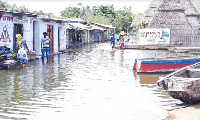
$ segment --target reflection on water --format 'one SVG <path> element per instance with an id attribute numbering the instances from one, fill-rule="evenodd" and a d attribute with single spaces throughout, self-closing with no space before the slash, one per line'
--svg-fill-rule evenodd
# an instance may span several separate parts
<path id="1" fill-rule="evenodd" d="M 159 77 L 160 76 L 152 75 L 139 75 L 140 83 L 141 84 L 154 84 L 158 81 Z"/>
<path id="2" fill-rule="evenodd" d="M 156 86 L 156 82 L 159 76 L 145 75 L 135 75 L 132 70 L 134 59 L 138 57 L 150 57 L 156 52 L 161 56 L 165 56 L 170 53 L 166 51 L 152 51 L 128 50 L 124 50 L 112 49 L 109 43 L 101 43 L 86 46 L 85 47 L 73 50 L 68 50 L 66 54 L 51 56 L 48 61 L 46 58 L 44 60 L 40 59 L 29 62 L 25 70 L 18 70 L 16 69 L 8 71 L 0 71 L 0 119 L 11 119 L 48 120 L 53 120 L 57 119 L 61 120 L 65 119 L 74 120 L 132 120 L 136 119 L 143 120 L 149 119 L 147 120 L 163 119 L 168 116 L 168 110 L 172 108 L 170 107 L 180 102 L 179 101 L 171 99 L 165 92 Z"/>
<path id="3" fill-rule="evenodd" d="M 156 84 L 156 82 L 160 79 L 158 78 L 163 77 L 167 75 L 168 74 L 159 74 L 151 73 L 153 74 L 147 73 L 142 73 L 138 74 L 135 70 L 133 70 L 134 78 L 140 81 L 140 84 Z"/>

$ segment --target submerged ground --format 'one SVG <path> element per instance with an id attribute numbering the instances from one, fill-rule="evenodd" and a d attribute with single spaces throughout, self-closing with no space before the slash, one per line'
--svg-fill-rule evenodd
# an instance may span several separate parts
<path id="1" fill-rule="evenodd" d="M 51 56 L 49 60 L 44 59 L 44 62 L 40 59 L 35 61 L 29 62 L 25 70 L 16 69 L 7 71 L 0 71 L 0 119 L 11 119 L 15 120 L 17 119 L 40 120 L 60 120 L 64 119 L 73 120 L 147 120 L 157 120 L 178 118 L 179 114 L 174 108 L 185 105 L 178 100 L 173 99 L 163 90 L 157 87 L 156 82 L 160 76 L 165 76 L 165 74 L 149 75 L 137 75 L 133 73 L 132 68 L 134 63 L 134 59 L 137 58 L 154 57 L 155 53 L 157 53 L 157 57 L 163 57 L 175 55 L 166 51 L 126 50 L 112 49 L 109 43 L 97 43 L 92 45 L 84 46 L 81 48 L 70 50 L 63 54 Z M 181 107 L 180 110 L 185 109 Z"/>

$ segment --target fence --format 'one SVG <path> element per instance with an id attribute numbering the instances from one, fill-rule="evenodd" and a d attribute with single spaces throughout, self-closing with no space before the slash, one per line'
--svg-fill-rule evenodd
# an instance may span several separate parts
<path id="1" fill-rule="evenodd" d="M 170 29 L 170 42 L 173 43 L 182 43 L 184 44 L 180 46 L 182 47 L 200 47 L 200 30 L 198 29 Z"/>

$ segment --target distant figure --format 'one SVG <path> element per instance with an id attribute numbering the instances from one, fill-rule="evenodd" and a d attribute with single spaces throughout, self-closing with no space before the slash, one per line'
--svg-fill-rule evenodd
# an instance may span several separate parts
<path id="1" fill-rule="evenodd" d="M 124 45 L 124 40 L 123 35 L 120 35 L 119 44 L 120 51 L 122 49 Z"/>
<path id="2" fill-rule="evenodd" d="M 50 41 L 49 37 L 48 37 L 46 32 L 43 32 L 43 37 L 41 38 L 41 42 L 42 46 L 41 44 L 42 48 L 42 58 L 44 58 L 46 52 L 46 57 L 48 58 L 49 57 L 50 49 Z"/>
<path id="3" fill-rule="evenodd" d="M 115 39 L 114 35 L 113 36 L 112 35 L 110 39 L 110 43 L 112 47 L 112 49 L 115 45 Z"/>
<path id="4" fill-rule="evenodd" d="M 75 35 L 75 33 L 73 31 L 72 36 L 72 42 L 74 45 L 75 42 L 75 38 L 76 40 Z"/>
<path id="5" fill-rule="evenodd" d="M 19 34 L 16 35 L 17 41 L 17 46 L 18 52 L 17 57 L 21 64 L 22 69 L 24 70 L 25 66 L 28 62 L 27 51 L 29 52 L 28 45 L 27 47 L 26 40 L 24 40 L 22 36 Z"/>
<path id="6" fill-rule="evenodd" d="M 119 42 L 120 36 L 121 35 L 118 35 L 116 36 L 117 42 Z"/>
<path id="7" fill-rule="evenodd" d="M 130 40 L 130 35 L 128 34 L 127 33 L 128 41 Z"/>

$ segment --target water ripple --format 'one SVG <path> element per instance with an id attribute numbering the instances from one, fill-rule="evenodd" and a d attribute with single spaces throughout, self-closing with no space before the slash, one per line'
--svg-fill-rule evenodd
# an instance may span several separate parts
<path id="1" fill-rule="evenodd" d="M 153 80 L 153 76 L 151 81 L 143 80 L 142 76 L 135 76 L 132 70 L 134 59 L 140 57 L 152 57 L 157 52 L 158 57 L 170 54 L 164 51 L 123 50 L 112 49 L 108 43 L 99 43 L 97 44 L 89 45 L 82 48 L 66 51 L 68 53 L 51 56 L 48 61 L 39 59 L 29 62 L 25 70 L 20 70 L 0 71 L 0 105 L 1 103 L 0 112 L 0 119 L 15 119 L 46 120 L 44 119 L 53 120 L 57 119 L 84 120 L 123 120 L 144 119 L 153 120 L 166 118 L 168 110 L 179 101 L 173 99 L 155 85 L 156 80 Z"/>

